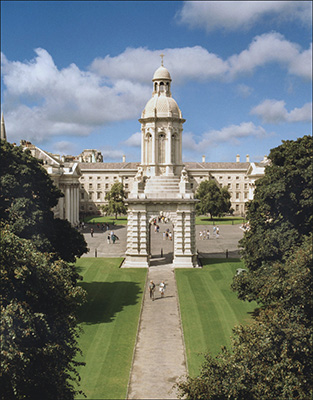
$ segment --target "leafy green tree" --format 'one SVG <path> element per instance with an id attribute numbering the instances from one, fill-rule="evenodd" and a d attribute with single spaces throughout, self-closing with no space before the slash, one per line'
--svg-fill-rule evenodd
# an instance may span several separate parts
<path id="1" fill-rule="evenodd" d="M 264 177 L 257 181 L 254 198 L 248 206 L 247 218 L 250 224 L 250 230 L 246 233 L 240 243 L 242 247 L 241 253 L 249 272 L 235 279 L 233 288 L 238 291 L 239 298 L 258 301 L 260 291 L 264 283 L 272 273 L 271 264 L 289 255 L 290 250 L 294 245 L 302 242 L 303 238 L 312 231 L 313 221 L 313 140 L 312 136 L 305 136 L 294 141 L 283 141 L 282 145 L 272 149 L 269 155 L 272 164 L 266 167 Z"/>
<path id="2" fill-rule="evenodd" d="M 201 182 L 196 192 L 195 197 L 200 200 L 196 207 L 196 211 L 198 215 L 203 215 L 210 214 L 211 218 L 215 216 L 221 216 L 229 212 L 231 208 L 230 195 L 226 187 L 220 188 L 217 183 L 213 180 L 206 180 Z"/>
<path id="3" fill-rule="evenodd" d="M 291 399 L 306 400 L 313 397 L 313 326 L 312 322 L 313 310 L 313 285 L 312 236 L 306 238 L 300 247 L 294 246 L 292 255 L 284 262 L 277 262 L 272 272 L 271 279 L 264 283 L 260 296 L 268 305 L 259 310 L 254 322 L 250 325 L 236 327 L 233 331 L 232 345 L 230 350 L 223 348 L 220 354 L 214 358 L 207 354 L 199 376 L 182 381 L 178 386 L 181 397 L 188 399 L 218 400 L 225 399 L 260 399 L 264 400 Z"/>
<path id="4" fill-rule="evenodd" d="M 112 185 L 112 186 L 111 190 L 106 194 L 105 198 L 108 202 L 109 203 L 104 206 L 102 206 L 102 210 L 109 215 L 115 215 L 115 220 L 119 214 L 125 214 L 127 213 L 127 209 L 124 202 L 124 199 L 126 199 L 126 195 L 123 187 L 123 183 L 117 182 Z"/>
<path id="5" fill-rule="evenodd" d="M 74 262 L 76 258 L 87 252 L 87 245 L 82 235 L 65 220 L 55 219 L 52 209 L 57 203 L 59 198 L 63 195 L 61 191 L 57 189 L 48 174 L 37 159 L 31 156 L 30 151 L 24 151 L 21 147 L 12 145 L 6 142 L 1 140 L 1 147 L 0 168 L 1 174 L 0 181 L 1 185 L 0 202 L 0 220 L 9 225 L 12 232 L 22 238 L 31 239 L 38 249 L 43 252 L 51 252 L 56 253 L 56 256 L 70 262 Z"/>
<path id="6" fill-rule="evenodd" d="M 0 252 L 1 273 L 0 278 L 0 298 L 1 314 L 0 318 L 1 352 L 1 370 L 0 375 L 1 399 L 10 400 L 56 400 L 70 400 L 78 393 L 73 385 L 73 381 L 79 381 L 79 376 L 75 368 L 83 363 L 75 362 L 75 358 L 79 351 L 76 340 L 78 333 L 76 314 L 78 306 L 84 302 L 85 296 L 84 290 L 75 284 L 79 276 L 73 267 L 61 260 L 52 260 L 50 255 L 39 252 L 30 240 L 22 239 L 12 233 L 10 229 L 1 229 Z"/>

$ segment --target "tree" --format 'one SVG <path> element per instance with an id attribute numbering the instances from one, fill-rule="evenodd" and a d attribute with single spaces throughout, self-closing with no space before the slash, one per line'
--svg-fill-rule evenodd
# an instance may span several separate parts
<path id="1" fill-rule="evenodd" d="M 312 230 L 313 220 L 313 137 L 305 136 L 294 141 L 283 141 L 282 145 L 272 149 L 269 155 L 272 164 L 266 167 L 264 177 L 257 181 L 254 198 L 248 206 L 247 216 L 251 229 L 245 233 L 244 238 L 239 242 L 242 248 L 241 253 L 249 272 L 235 279 L 233 288 L 238 291 L 239 298 L 251 300 L 258 300 L 259 294 L 263 284 L 272 273 L 272 263 L 281 260 L 288 256 L 291 248 L 302 241 Z"/>
<path id="2" fill-rule="evenodd" d="M 203 215 L 210 214 L 211 218 L 215 216 L 220 216 L 226 213 L 230 212 L 231 207 L 230 196 L 227 187 L 220 188 L 217 183 L 213 180 L 206 180 L 201 182 L 197 190 L 195 197 L 200 200 L 196 207 L 196 211 L 198 215 Z"/>
<path id="3" fill-rule="evenodd" d="M 56 253 L 56 256 L 70 262 L 74 262 L 76 258 L 87 252 L 87 245 L 82 235 L 73 228 L 68 221 L 55 219 L 51 209 L 57 204 L 59 197 L 63 196 L 62 192 L 56 188 L 48 174 L 37 159 L 31 156 L 30 152 L 1 140 L 1 151 L 0 166 L 1 174 L 0 215 L 1 221 L 9 225 L 12 232 L 22 238 L 31 239 L 38 249 L 43 252 L 49 252 Z"/>
<path id="4" fill-rule="evenodd" d="M 104 206 L 102 206 L 103 211 L 110 215 L 115 215 L 115 219 L 117 219 L 118 214 L 126 214 L 127 210 L 126 205 L 125 207 L 124 199 L 126 199 L 126 195 L 123 186 L 123 184 L 119 182 L 115 182 L 117 183 L 114 183 L 110 191 L 106 194 L 105 198 L 108 202 L 108 204 Z"/>
<path id="5" fill-rule="evenodd" d="M 79 333 L 76 316 L 78 306 L 83 303 L 85 296 L 84 290 L 75 284 L 79 276 L 73 267 L 61 260 L 53 260 L 50 255 L 39 252 L 30 240 L 19 238 L 6 227 L 1 230 L 0 253 L 1 272 L 0 279 L 0 291 L 1 321 L 0 327 L 1 339 L 1 371 L 0 376 L 1 398 L 7 400 L 39 400 L 43 399 L 52 400 L 72 400 L 77 392 L 71 382 L 80 380 L 75 368 L 83 363 L 73 361 L 79 351 L 76 339 Z"/>
<path id="6" fill-rule="evenodd" d="M 312 322 L 313 310 L 313 286 L 312 235 L 305 238 L 302 245 L 293 247 L 293 254 L 284 262 L 277 262 L 270 280 L 264 284 L 260 299 L 268 304 L 260 309 L 251 325 L 236 327 L 233 331 L 232 345 L 230 350 L 223 348 L 220 354 L 215 358 L 207 354 L 199 376 L 195 378 L 189 378 L 178 385 L 181 397 L 188 399 L 218 400 L 223 399 L 262 399 L 266 400 L 289 399 L 299 399 L 305 400 L 313 397 L 313 326 Z"/>

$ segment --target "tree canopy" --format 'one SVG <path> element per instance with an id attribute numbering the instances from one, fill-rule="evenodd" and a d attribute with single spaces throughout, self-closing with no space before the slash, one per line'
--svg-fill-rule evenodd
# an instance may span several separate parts
<path id="1" fill-rule="evenodd" d="M 233 288 L 238 291 L 239 297 L 243 299 L 258 300 L 259 292 L 261 286 L 271 273 L 271 263 L 281 260 L 288 256 L 292 247 L 303 241 L 304 237 L 312 231 L 313 221 L 313 137 L 305 136 L 294 141 L 283 141 L 283 144 L 271 150 L 269 156 L 271 164 L 266 167 L 264 177 L 257 181 L 253 200 L 248 206 L 247 217 L 249 221 L 250 229 L 245 234 L 240 243 L 242 249 L 241 254 L 250 273 L 237 277 Z"/>
<path id="2" fill-rule="evenodd" d="M 230 193 L 228 191 L 227 187 L 220 188 L 218 184 L 213 180 L 206 180 L 201 182 L 196 192 L 195 197 L 200 200 L 198 204 L 196 204 L 196 211 L 198 215 L 203 215 L 210 214 L 211 218 L 215 216 L 221 216 L 231 211 Z"/>
<path id="3" fill-rule="evenodd" d="M 54 218 L 52 209 L 58 202 L 59 197 L 63 196 L 62 192 L 56 188 L 53 182 L 41 164 L 36 158 L 32 157 L 29 151 L 24 151 L 21 147 L 12 145 L 1 139 L 1 149 L 0 168 L 1 174 L 0 181 L 1 185 L 0 204 L 0 220 L 10 226 L 11 231 L 21 238 L 31 239 L 38 249 L 43 252 L 47 252 L 56 253 L 56 256 L 70 262 L 74 262 L 76 258 L 87 252 L 87 245 L 83 237 L 77 230 L 72 227 L 68 221 Z"/>
<path id="4" fill-rule="evenodd" d="M 117 182 L 112 185 L 112 186 L 111 190 L 106 194 L 105 198 L 108 202 L 109 203 L 104 206 L 102 206 L 103 211 L 109 215 L 114 215 L 116 220 L 119 214 L 125 214 L 127 213 L 127 209 L 125 205 L 124 200 L 126 199 L 126 195 L 124 190 L 123 185 L 121 182 Z"/>
<path id="5" fill-rule="evenodd" d="M 39 252 L 30 240 L 19 238 L 8 229 L 4 227 L 1 231 L 0 254 L 1 271 L 0 280 L 0 291 L 1 319 L 0 329 L 1 337 L 1 365 L 0 382 L 2 399 L 11 400 L 30 399 L 28 400 L 57 399 L 64 400 L 73 399 L 76 392 L 71 381 L 79 379 L 75 368 L 81 364 L 73 360 L 79 351 L 76 339 L 78 332 L 76 316 L 77 307 L 84 301 L 85 291 L 75 284 L 79 276 L 73 267 L 60 260 L 52 260 L 50 255 Z"/>
<path id="6" fill-rule="evenodd" d="M 234 277 L 233 289 L 238 291 L 238 297 L 244 300 L 255 300 L 260 303 L 260 308 L 255 312 L 254 320 L 251 324 L 234 328 L 231 349 L 224 348 L 216 358 L 207 354 L 199 376 L 182 381 L 178 386 L 181 396 L 187 399 L 199 399 L 218 400 L 227 399 L 289 399 L 305 400 L 313 397 L 313 265 L 312 254 L 313 172 L 313 137 L 305 136 L 294 141 L 284 141 L 282 145 L 271 150 L 269 157 L 272 163 L 265 169 L 265 176 L 256 183 L 255 198 L 249 203 L 248 214 L 250 229 L 241 241 L 242 253 L 247 272 Z"/>

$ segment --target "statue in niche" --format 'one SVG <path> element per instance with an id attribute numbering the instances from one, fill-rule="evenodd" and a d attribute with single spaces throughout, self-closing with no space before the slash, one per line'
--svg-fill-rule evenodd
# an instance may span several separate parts
<path id="1" fill-rule="evenodd" d="M 135 182 L 142 182 L 143 180 L 143 171 L 142 167 L 138 167 L 138 170 L 134 178 Z"/>
<path id="2" fill-rule="evenodd" d="M 189 182 L 188 174 L 185 168 L 183 168 L 181 172 L 181 180 L 179 181 L 187 183 Z"/>

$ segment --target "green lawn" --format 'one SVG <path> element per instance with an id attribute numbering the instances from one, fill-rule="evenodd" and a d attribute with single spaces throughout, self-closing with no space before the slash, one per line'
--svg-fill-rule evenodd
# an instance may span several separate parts
<path id="1" fill-rule="evenodd" d="M 230 288 L 233 276 L 237 268 L 243 268 L 243 263 L 237 259 L 207 259 L 204 263 L 203 269 L 175 269 L 178 290 L 188 364 L 189 374 L 192 376 L 196 376 L 203 361 L 203 353 L 208 352 L 215 356 L 219 351 L 222 345 L 229 346 L 233 327 L 241 323 L 246 323 L 251 317 L 251 312 L 257 307 L 256 303 L 249 303 L 238 300 L 237 295 Z"/>
<path id="2" fill-rule="evenodd" d="M 119 217 L 116 219 L 112 216 L 89 216 L 84 218 L 84 222 L 87 223 L 106 223 L 111 224 L 113 223 L 117 225 L 127 225 L 127 216 L 123 216 Z"/>
<path id="3" fill-rule="evenodd" d="M 212 220 L 207 216 L 196 216 L 196 225 L 228 225 L 241 224 L 247 220 L 241 217 L 229 217 L 215 218 Z M 117 225 L 127 225 L 127 216 L 121 216 L 116 219 L 111 216 L 90 216 L 84 218 L 84 222 L 89 223 L 107 223 L 111 224 L 114 223 Z"/>
<path id="4" fill-rule="evenodd" d="M 212 220 L 210 217 L 206 216 L 196 216 L 196 225 L 232 225 L 241 224 L 245 222 L 246 220 L 242 217 L 225 217 L 217 218 L 217 217 Z"/>
<path id="5" fill-rule="evenodd" d="M 78 361 L 86 361 L 86 366 L 78 368 L 82 379 L 80 388 L 87 395 L 87 399 L 121 399 L 125 398 L 135 342 L 147 269 L 120 269 L 121 258 L 110 259 L 102 258 L 80 258 L 76 264 L 79 272 L 84 278 L 80 284 L 88 293 L 88 301 L 82 308 L 80 314 L 80 320 L 83 331 L 79 339 L 79 346 L 84 354 Z M 77 399 L 85 398 L 78 395 Z"/>

